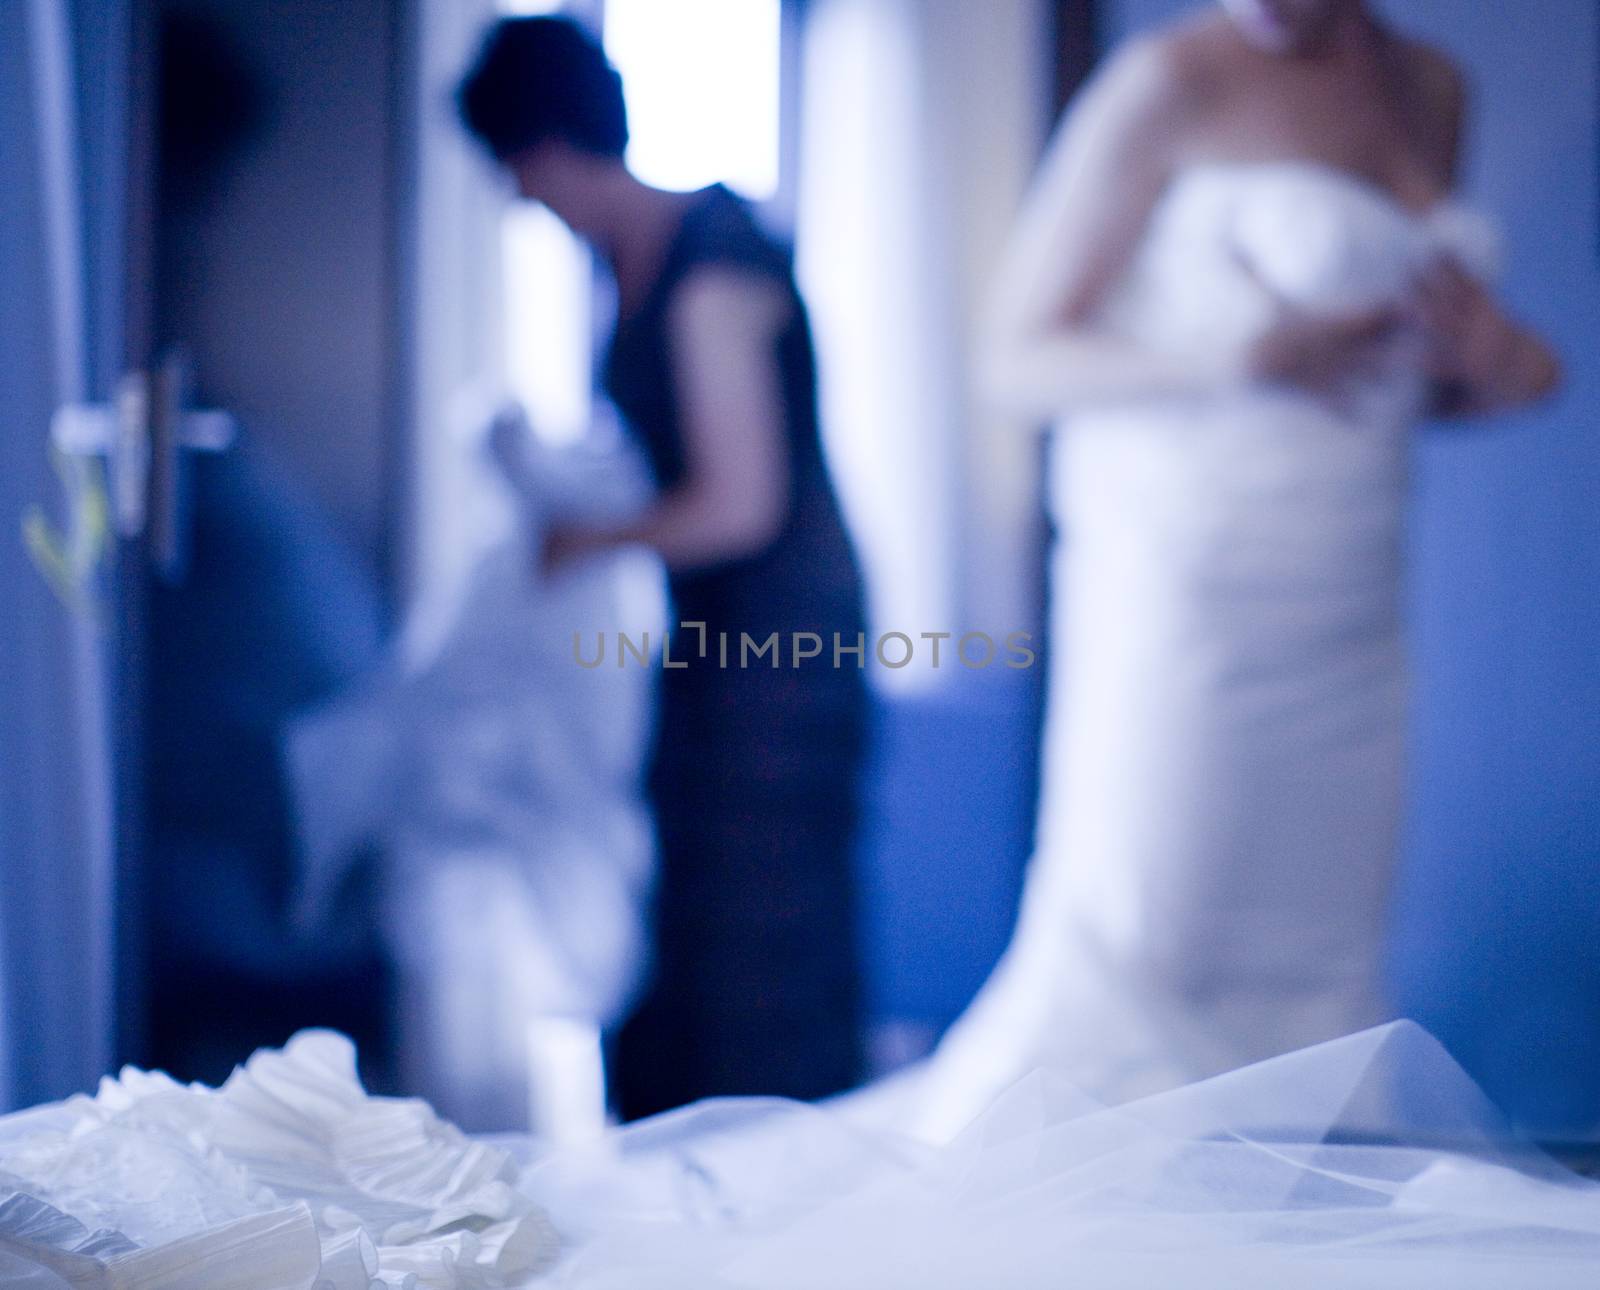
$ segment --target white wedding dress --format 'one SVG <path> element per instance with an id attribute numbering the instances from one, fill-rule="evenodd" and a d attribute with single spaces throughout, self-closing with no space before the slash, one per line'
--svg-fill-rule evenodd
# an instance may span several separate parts
<path id="1" fill-rule="evenodd" d="M 1409 433 L 1425 399 L 1415 335 L 1399 333 L 1336 407 L 1290 389 L 1246 388 L 1219 396 L 1131 400 L 1071 417 L 1055 433 L 1051 498 L 1057 526 L 1050 686 L 1037 843 L 1013 943 L 992 978 L 921 1075 L 915 1127 L 928 1137 L 947 1138 L 1026 1071 L 1045 1066 L 1116 1102 L 1368 1027 L 1389 1015 L 1379 976 L 1400 813 L 1406 688 L 1400 597 Z M 1132 265 L 1104 308 L 1103 325 L 1147 348 L 1199 357 L 1244 343 L 1283 307 L 1340 314 L 1398 303 L 1429 260 L 1446 253 L 1485 273 L 1493 242 L 1484 224 L 1448 203 L 1419 215 L 1359 178 L 1319 164 L 1200 164 L 1181 173 L 1159 202 Z"/>

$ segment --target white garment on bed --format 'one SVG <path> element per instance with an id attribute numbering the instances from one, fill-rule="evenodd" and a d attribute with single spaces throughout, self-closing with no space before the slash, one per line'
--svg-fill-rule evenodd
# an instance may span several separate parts
<path id="1" fill-rule="evenodd" d="M 298 718 L 284 735 L 302 858 L 301 917 L 329 917 L 335 892 L 364 844 L 377 850 L 382 867 L 382 935 L 398 971 L 399 1041 L 407 1084 L 451 1117 L 476 1130 L 525 1128 L 552 1090 L 531 1087 L 535 1067 L 550 1063 L 542 1035 L 565 1020 L 585 1021 L 597 1032 L 624 1016 L 646 959 L 644 921 L 655 848 L 641 780 L 651 721 L 651 676 L 646 668 L 580 667 L 575 656 L 575 633 L 592 658 L 596 633 L 656 634 L 662 601 L 659 566 L 647 552 L 619 552 L 542 579 L 537 571 L 538 531 L 551 520 L 608 520 L 634 512 L 649 496 L 637 460 L 590 447 L 542 449 L 521 430 L 516 452 L 502 446 L 517 521 L 479 559 L 438 641 L 422 655 L 399 646 L 385 669 L 336 701 Z M 599 1089 L 588 1100 L 604 1115 Z"/>
<path id="2" fill-rule="evenodd" d="M 95 1094 L 0 1118 L 0 1286 L 27 1267 L 48 1269 L 76 1290 L 475 1290 L 519 1284 L 554 1260 L 560 1243 L 544 1211 L 514 1187 L 519 1171 L 506 1152 L 466 1137 L 420 1101 L 369 1097 L 357 1080 L 354 1048 L 331 1032 L 305 1032 L 280 1049 L 255 1054 L 219 1089 L 178 1085 L 166 1076 L 127 1068 Z"/>

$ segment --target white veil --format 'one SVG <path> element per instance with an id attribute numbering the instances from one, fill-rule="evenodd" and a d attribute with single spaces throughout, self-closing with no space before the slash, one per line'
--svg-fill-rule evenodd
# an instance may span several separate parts
<path id="1" fill-rule="evenodd" d="M 774 1102 L 702 1104 L 622 1131 L 608 1155 L 563 1153 L 531 1161 L 522 1182 L 575 1244 L 554 1282 L 574 1286 L 813 1288 L 942 1287 L 1214 1290 L 1450 1287 L 1593 1286 L 1600 1275 L 1600 1188 L 1513 1139 L 1496 1111 L 1432 1037 L 1412 1023 L 1397 1022 L 1119 1107 L 1106 1107 L 1043 1071 L 1013 1086 L 947 1147 L 934 1149 L 858 1131 L 824 1110 Z"/>

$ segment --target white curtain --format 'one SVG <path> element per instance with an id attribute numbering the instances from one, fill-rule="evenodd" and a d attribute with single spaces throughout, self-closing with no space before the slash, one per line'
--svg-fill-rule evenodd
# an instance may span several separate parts
<path id="1" fill-rule="evenodd" d="M 55 407 L 85 398 L 88 379 L 82 170 L 74 72 L 72 14 L 64 0 L 6 0 L 0 6 L 0 222 L 0 1103 L 21 1105 L 87 1088 L 109 1063 L 111 1046 L 112 856 L 109 767 L 102 644 L 108 618 L 104 562 L 85 568 L 96 498 L 94 479 L 49 455 L 48 428 Z M 91 39 L 113 49 L 123 5 L 96 5 Z"/>
<path id="2" fill-rule="evenodd" d="M 977 403 L 971 387 L 973 330 L 979 307 L 1041 147 L 1049 108 L 1050 25 L 1043 0 L 810 0 L 805 7 L 798 218 L 799 268 L 818 332 L 826 432 L 830 458 L 867 568 L 875 631 L 1024 630 L 1038 613 L 1029 574 L 1037 467 L 1033 428 L 998 418 Z"/>
<path id="3" fill-rule="evenodd" d="M 463 591 L 468 568 L 493 538 L 502 516 L 486 517 L 474 442 L 502 394 L 501 266 L 499 253 L 504 196 L 489 183 L 490 170 L 455 119 L 452 91 L 497 10 L 492 0 L 418 0 L 414 10 L 412 122 L 411 229 L 405 252 L 410 295 L 408 361 L 411 438 L 407 516 L 403 528 L 402 593 L 414 646 L 423 651 L 445 628 Z"/>

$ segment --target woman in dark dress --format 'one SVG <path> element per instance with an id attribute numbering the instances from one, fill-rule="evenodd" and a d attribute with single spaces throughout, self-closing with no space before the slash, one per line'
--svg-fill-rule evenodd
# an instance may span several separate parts
<path id="1" fill-rule="evenodd" d="M 619 79 L 590 35 L 566 18 L 526 18 L 497 23 L 459 93 L 463 119 L 530 199 L 543 202 L 595 250 L 615 275 L 619 320 L 604 359 L 604 385 L 648 456 L 660 490 L 656 504 L 637 522 L 611 528 L 560 529 L 549 535 L 542 559 L 547 571 L 619 544 L 649 544 L 666 563 L 673 606 L 670 660 L 659 673 L 659 715 L 649 780 L 660 849 L 653 983 L 617 1042 L 614 1085 L 620 1112 L 629 1119 L 710 1095 L 769 1094 L 814 1099 L 849 1087 L 860 1074 L 860 1009 L 852 857 L 865 720 L 865 632 L 859 571 L 825 467 L 818 430 L 813 345 L 788 253 L 761 230 L 744 203 L 721 185 L 686 194 L 646 186 L 623 166 L 627 127 Z"/>

